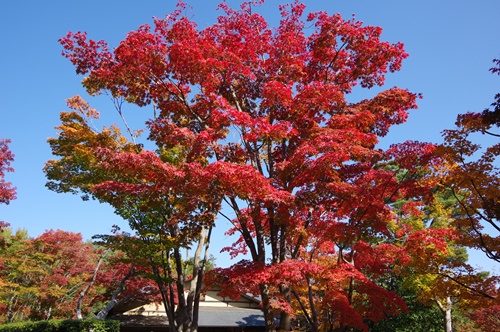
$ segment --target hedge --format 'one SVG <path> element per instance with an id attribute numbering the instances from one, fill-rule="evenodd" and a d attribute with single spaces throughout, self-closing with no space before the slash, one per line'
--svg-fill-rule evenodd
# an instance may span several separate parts
<path id="1" fill-rule="evenodd" d="M 119 332 L 120 330 L 118 321 L 110 320 L 49 320 L 47 321 L 32 321 L 4 324 L 0 325 L 0 332 Z"/>

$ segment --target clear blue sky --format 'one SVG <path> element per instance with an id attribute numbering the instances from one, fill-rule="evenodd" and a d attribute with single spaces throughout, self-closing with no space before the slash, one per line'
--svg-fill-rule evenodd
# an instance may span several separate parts
<path id="1" fill-rule="evenodd" d="M 109 207 L 93 202 L 82 202 L 78 196 L 50 192 L 45 187 L 45 179 L 42 169 L 45 161 L 52 158 L 46 139 L 56 134 L 54 128 L 59 122 L 59 112 L 66 110 L 65 100 L 76 94 L 81 95 L 103 113 L 113 114 L 109 121 L 120 122 L 112 111 L 112 104 L 102 99 L 94 100 L 86 95 L 80 84 L 82 77 L 77 76 L 68 60 L 60 56 L 61 48 L 57 40 L 69 31 L 87 31 L 90 38 L 107 40 L 111 46 L 116 46 L 126 33 L 145 23 L 152 23 L 152 17 L 162 17 L 173 10 L 176 0 L 147 0 L 143 1 L 119 0 L 48 0 L 13 0 L 2 2 L 0 9 L 0 138 L 10 138 L 16 159 L 13 165 L 16 171 L 6 176 L 18 188 L 18 199 L 7 206 L 0 206 L 0 220 L 9 221 L 14 228 L 26 228 L 31 236 L 37 236 L 47 229 L 60 229 L 82 233 L 87 240 L 94 234 L 108 233 L 113 224 L 124 224 Z M 347 19 L 353 14 L 365 24 L 381 26 L 384 30 L 382 39 L 392 42 L 403 42 L 410 57 L 404 62 L 402 71 L 388 76 L 386 87 L 399 86 L 424 95 L 424 99 L 419 101 L 419 109 L 412 113 L 407 123 L 393 129 L 384 142 L 401 142 L 409 139 L 440 143 L 442 130 L 453 126 L 457 114 L 469 111 L 481 111 L 491 103 L 495 94 L 499 92 L 499 77 L 488 72 L 494 58 L 500 58 L 500 0 L 465 1 L 435 0 L 406 1 L 396 0 L 341 0 L 319 1 L 304 1 L 308 11 L 326 10 L 330 13 L 340 13 Z M 219 1 L 191 0 L 193 18 L 202 29 L 214 22 Z M 217 254 L 221 247 L 232 243 L 222 234 L 226 227 L 224 222 L 217 227 L 212 253 L 218 257 L 217 265 L 228 265 L 228 257 Z M 277 5 L 286 1 L 268 0 L 261 11 L 273 25 L 277 20 Z M 490 263 L 477 255 L 471 255 L 472 262 L 487 267 Z M 236 7 L 241 1 L 228 1 Z"/>

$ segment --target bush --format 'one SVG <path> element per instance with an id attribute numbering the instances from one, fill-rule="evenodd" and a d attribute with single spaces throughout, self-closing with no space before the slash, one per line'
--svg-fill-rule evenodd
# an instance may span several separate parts
<path id="1" fill-rule="evenodd" d="M 48 320 L 50 321 L 22 322 L 0 325 L 0 332 L 91 332 L 119 332 L 119 322 L 112 320 Z"/>

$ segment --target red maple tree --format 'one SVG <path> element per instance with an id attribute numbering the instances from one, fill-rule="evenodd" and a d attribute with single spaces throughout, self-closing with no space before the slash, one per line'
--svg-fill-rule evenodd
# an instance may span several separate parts
<path id="1" fill-rule="evenodd" d="M 2 283 L 2 290 L 0 294 L 0 301 L 5 307 L 0 314 L 8 321 L 35 319 L 70 318 L 74 317 L 77 298 L 76 294 L 92 273 L 97 253 L 91 245 L 82 241 L 81 235 L 63 231 L 47 231 L 35 238 L 28 238 L 26 232 L 19 231 L 14 235 L 9 231 L 5 233 L 8 240 L 5 247 L 0 250 L 0 258 L 3 263 L 3 267 L 0 271 L 0 283 Z M 88 312 L 91 308 L 87 305 L 83 311 Z"/>
<path id="2" fill-rule="evenodd" d="M 499 192 L 499 170 L 497 163 L 500 153 L 499 136 L 498 129 L 500 125 L 500 92 L 490 107 L 481 112 L 470 112 L 458 115 L 456 122 L 456 128 L 443 131 L 444 143 L 442 147 L 447 163 L 443 171 L 443 184 L 451 189 L 461 206 L 462 215 L 456 220 L 457 226 L 464 234 L 463 241 L 465 245 L 482 250 L 488 258 L 500 263 L 500 205 L 498 201 Z M 496 58 L 494 67 L 489 70 L 493 73 L 500 75 L 500 60 Z"/>
<path id="3" fill-rule="evenodd" d="M 10 165 L 14 158 L 14 154 L 10 150 L 8 146 L 11 140 L 0 139 L 0 204 L 9 204 L 10 201 L 16 198 L 16 188 L 12 187 L 12 183 L 5 181 L 5 172 L 13 172 L 13 169 Z M 5 240 L 1 234 L 3 230 L 9 226 L 7 222 L 0 220 L 0 251 L 6 245 Z M 0 258 L 0 270 L 4 268 L 4 263 Z"/>
<path id="4" fill-rule="evenodd" d="M 9 150 L 8 145 L 10 142 L 10 140 L 0 139 L 0 203 L 7 204 L 12 200 L 16 198 L 15 193 L 15 187 L 13 187 L 11 183 L 5 180 L 5 173 L 14 171 L 10 165 L 14 158 L 14 154 Z"/>
<path id="5" fill-rule="evenodd" d="M 496 330 L 500 328 L 500 306 L 497 304 L 493 304 L 487 307 L 475 310 L 470 316 L 476 325 L 483 331 Z"/>
<path id="6" fill-rule="evenodd" d="M 0 234 L 6 241 L 0 248 L 0 320 L 9 322 L 26 320 L 67 319 L 78 317 L 93 315 L 94 306 L 104 307 L 96 316 L 102 320 L 113 307 L 122 302 L 138 300 L 154 302 L 159 302 L 157 289 L 152 281 L 143 275 L 147 273 L 141 267 L 132 269 L 130 263 L 123 259 L 123 254 L 117 251 L 104 255 L 102 248 L 83 241 L 80 234 L 56 230 L 49 230 L 35 238 L 29 238 L 26 231 L 19 230 L 14 233 L 6 227 Z"/>
<path id="7" fill-rule="evenodd" d="M 53 189 L 60 191 L 82 190 L 116 206 L 137 206 L 142 214 L 169 216 L 162 221 L 166 226 L 181 225 L 180 233 L 172 233 L 181 246 L 187 246 L 200 230 L 211 225 L 211 214 L 221 199 L 234 214 L 234 219 L 222 210 L 220 215 L 234 224 L 230 232 L 241 236 L 228 250 L 234 256 L 249 252 L 251 261 L 243 261 L 228 269 L 216 270 L 215 274 L 234 295 L 247 292 L 261 295 L 267 331 L 292 329 L 293 323 L 292 297 L 299 301 L 310 325 L 318 330 L 324 316 L 313 318 L 312 309 L 320 304 L 330 313 L 332 327 L 344 330 L 351 326 L 366 329 L 363 319 L 377 320 L 405 309 L 404 302 L 369 278 L 389 272 L 393 264 L 409 264 L 413 255 L 432 254 L 425 246 L 445 250 L 440 231 L 419 231 L 401 225 L 394 208 L 395 201 L 405 201 L 403 212 L 417 214 L 436 184 L 430 174 L 438 161 L 432 144 L 407 142 L 382 150 L 376 145 L 392 126 L 405 122 L 410 109 L 416 108 L 417 95 L 401 88 L 392 87 L 364 100 L 347 101 L 354 88 L 367 89 L 383 85 L 387 73 L 399 70 L 406 54 L 401 43 L 392 44 L 380 40 L 382 29 L 323 12 L 304 14 L 305 6 L 299 2 L 280 6 L 281 19 L 277 27 L 269 27 L 264 17 L 254 11 L 260 1 L 244 2 L 238 11 L 223 3 L 219 6 L 223 13 L 213 25 L 201 30 L 183 14 L 184 4 L 164 19 L 154 19 L 155 28 L 145 25 L 132 32 L 111 52 L 104 41 L 88 40 L 85 32 L 70 33 L 60 41 L 64 48 L 63 54 L 76 66 L 76 73 L 86 75 L 83 83 L 90 94 L 109 93 L 112 97 L 144 107 L 152 105 L 153 114 L 147 121 L 148 139 L 156 145 L 154 151 L 134 144 L 138 134 L 131 129 L 132 143 L 110 145 L 104 136 L 75 136 L 86 124 L 73 113 L 64 115 L 60 138 L 51 141 L 54 153 L 63 159 L 49 162 L 46 169 Z M 279 326 L 275 326 L 275 314 L 280 315 Z M 167 213 L 160 213 L 165 206 L 173 208 Z M 306 26 L 314 27 L 312 33 L 306 34 Z M 324 289 L 320 297 L 313 289 Z"/>

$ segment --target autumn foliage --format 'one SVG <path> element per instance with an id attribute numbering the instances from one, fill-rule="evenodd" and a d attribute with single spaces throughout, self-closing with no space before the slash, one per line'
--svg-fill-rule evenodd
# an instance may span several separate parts
<path id="1" fill-rule="evenodd" d="M 0 274 L 2 282 L 2 288 L 0 299 L 4 307 L 2 313 L 3 319 L 10 322 L 18 320 L 28 319 L 70 318 L 74 316 L 76 299 L 74 295 L 84 282 L 89 272 L 93 270 L 93 254 L 89 245 L 81 242 L 81 235 L 62 231 L 49 231 L 34 239 L 27 238 L 23 232 L 19 232 L 12 236 L 8 229 L 3 232 L 7 239 L 6 247 L 1 251 L 1 258 L 3 262 L 3 268 Z"/>
<path id="2" fill-rule="evenodd" d="M 10 142 L 10 140 L 0 139 L 0 203 L 7 204 L 13 199 L 15 199 L 15 187 L 13 187 L 11 183 L 5 180 L 5 176 L 6 172 L 13 172 L 13 169 L 10 165 L 14 158 L 14 154 L 9 150 L 8 145 Z"/>
<path id="3" fill-rule="evenodd" d="M 500 206 L 498 200 L 499 194 L 499 169 L 497 165 L 500 148 L 498 141 L 499 134 L 494 131 L 500 126 L 500 94 L 497 94 L 491 107 L 479 113 L 470 113 L 461 114 L 457 117 L 455 129 L 445 130 L 443 134 L 445 142 L 443 148 L 447 157 L 447 166 L 443 170 L 444 184 L 452 189 L 457 199 L 460 203 L 462 214 L 457 220 L 457 226 L 466 234 L 463 238 L 464 244 L 481 250 L 491 259 L 500 262 Z M 494 60 L 496 66 L 491 69 L 492 73 L 500 74 L 500 60 Z"/>
<path id="4" fill-rule="evenodd" d="M 12 232 L 10 228 L 5 228 L 0 235 L 5 239 L 5 244 L 0 250 L 0 319 L 3 323 L 25 320 L 74 319 L 81 291 L 95 278 L 94 282 L 81 299 L 81 312 L 84 317 L 95 317 L 102 308 L 106 306 L 122 281 L 122 288 L 115 300 L 119 303 L 127 300 L 158 301 L 157 292 L 153 282 L 143 276 L 147 273 L 139 268 L 131 270 L 131 264 L 126 262 L 122 254 L 105 252 L 102 248 L 83 242 L 80 234 L 56 230 L 49 230 L 35 238 L 29 238 L 25 231 Z"/>
<path id="5" fill-rule="evenodd" d="M 408 141 L 382 149 L 377 143 L 393 126 L 405 122 L 409 111 L 416 108 L 417 94 L 395 86 L 382 91 L 386 74 L 400 70 L 406 54 L 401 43 L 391 43 L 380 40 L 382 29 L 323 12 L 305 14 L 305 6 L 299 2 L 281 6 L 279 26 L 271 27 L 258 12 L 260 1 L 244 2 L 238 11 L 223 3 L 219 7 L 221 14 L 212 26 L 200 30 L 184 13 L 185 4 L 180 2 L 175 12 L 133 31 L 112 51 L 104 41 L 89 40 L 83 32 L 70 33 L 60 40 L 64 54 L 74 65 L 78 74 L 85 75 L 83 85 L 92 96 L 105 92 L 117 101 L 125 101 L 143 108 L 145 127 L 136 132 L 127 126 L 130 138 L 126 138 L 115 125 L 96 131 L 91 123 L 99 114 L 78 96 L 69 100 L 70 112 L 62 113 L 58 137 L 48 140 L 57 159 L 48 162 L 46 168 L 50 189 L 60 192 L 82 193 L 110 204 L 127 220 L 141 240 L 162 239 L 170 251 L 190 246 L 200 240 L 199 235 L 214 225 L 214 214 L 231 221 L 232 226 L 227 234 L 236 235 L 236 241 L 225 249 L 234 257 L 245 253 L 250 257 L 226 269 L 215 269 L 209 281 L 223 286 L 222 293 L 234 297 L 246 292 L 261 296 L 268 331 L 287 330 L 306 324 L 312 331 L 355 328 L 367 330 L 366 321 L 376 321 L 406 310 L 404 301 L 378 281 L 406 267 L 440 266 L 455 235 L 449 228 L 417 226 L 410 221 L 423 215 L 422 208 L 433 201 L 433 191 L 439 183 L 432 173 L 442 164 L 433 144 Z M 148 134 L 143 144 L 137 144 L 141 130 Z M 359 100 L 351 95 L 356 90 L 369 98 Z M 275 327 L 275 315 L 281 318 Z"/>

